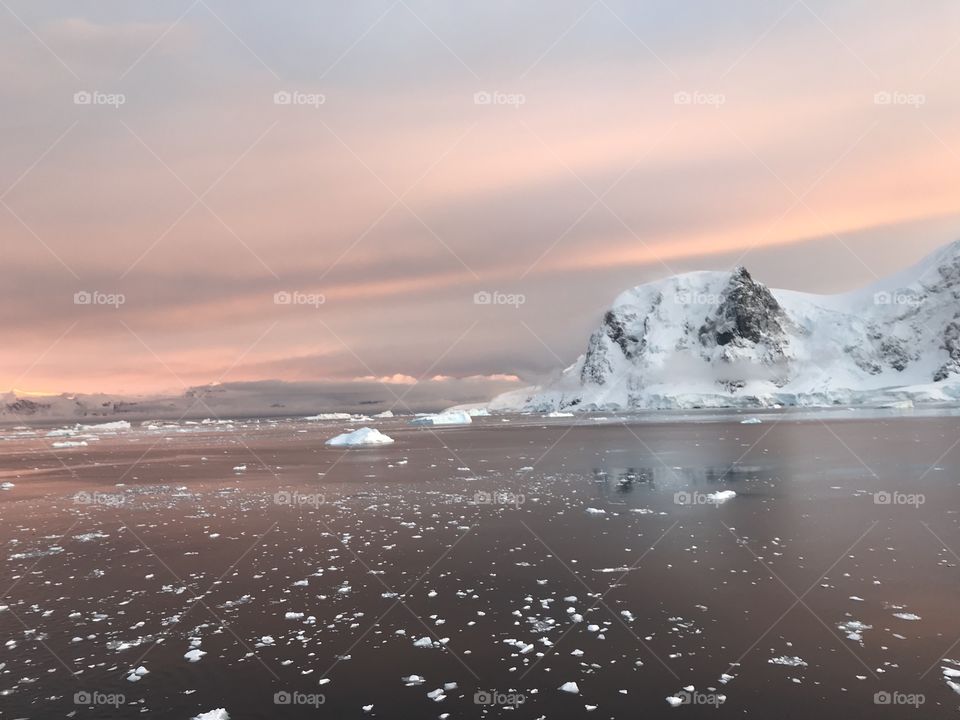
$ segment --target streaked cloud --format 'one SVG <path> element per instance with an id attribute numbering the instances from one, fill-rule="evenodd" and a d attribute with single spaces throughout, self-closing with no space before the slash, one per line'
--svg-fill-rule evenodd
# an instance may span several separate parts
<path id="1" fill-rule="evenodd" d="M 0 25 L 0 100 L 3 104 L 0 174 L 3 304 L 0 385 L 42 390 L 155 392 L 214 382 L 285 380 L 353 384 L 360 378 L 404 386 L 419 378 L 534 378 L 575 358 L 605 304 L 624 287 L 675 272 L 745 262 L 762 281 L 813 291 L 853 287 L 911 261 L 959 234 L 960 138 L 956 35 L 960 10 L 954 3 L 865 2 L 605 2 L 465 3 L 452 13 L 426 1 L 251 9 L 222 1 L 144 5 L 17 1 L 9 6 L 20 19 Z M 122 294 L 126 302 L 116 307 L 73 304 L 75 292 Z M 120 105 L 74 104 L 77 92 L 122 95 Z M 474 303 L 478 291 L 525 298 L 512 306 Z M 283 291 L 314 301 L 278 303 Z M 830 254 L 831 264 L 803 261 Z"/>

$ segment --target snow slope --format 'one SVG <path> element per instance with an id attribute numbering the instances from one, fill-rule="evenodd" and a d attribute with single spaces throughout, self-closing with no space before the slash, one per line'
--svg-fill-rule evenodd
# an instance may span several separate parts
<path id="1" fill-rule="evenodd" d="M 491 410 L 577 411 L 664 408 L 931 402 L 954 402 L 960 399 L 960 241 L 946 246 L 913 267 L 860 290 L 829 296 L 766 288 L 741 267 L 728 272 L 692 272 L 634 287 L 618 296 L 589 341 L 586 352 L 553 382 L 500 395 L 488 405 Z"/>

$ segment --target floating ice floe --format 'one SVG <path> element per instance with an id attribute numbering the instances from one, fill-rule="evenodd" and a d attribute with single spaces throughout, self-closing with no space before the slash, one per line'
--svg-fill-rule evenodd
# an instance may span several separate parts
<path id="1" fill-rule="evenodd" d="M 316 415 L 305 417 L 302 420 L 313 421 L 336 420 L 348 420 L 352 418 L 351 414 L 335 412 L 336 413 L 323 413 Z"/>
<path id="2" fill-rule="evenodd" d="M 198 662 L 203 656 L 207 654 L 206 652 L 201 650 L 198 648 L 193 648 L 183 655 L 185 659 L 192 663 Z"/>
<path id="3" fill-rule="evenodd" d="M 52 448 L 64 448 L 81 447 L 85 447 L 89 444 L 85 441 L 58 441 L 52 443 Z"/>
<path id="4" fill-rule="evenodd" d="M 140 666 L 135 669 L 128 675 L 127 680 L 131 682 L 136 682 L 140 680 L 145 675 L 149 674 L 149 670 L 147 670 L 144 666 Z"/>
<path id="5" fill-rule="evenodd" d="M 108 431 L 131 430 L 131 424 L 126 421 L 115 421 L 106 423 L 89 425 L 82 425 L 78 426 L 83 430 L 88 431 Z"/>
<path id="6" fill-rule="evenodd" d="M 920 616 L 913 613 L 899 612 L 892 615 L 899 619 L 910 621 L 918 621 L 922 619 Z"/>
<path id="7" fill-rule="evenodd" d="M 551 418 L 565 418 L 574 417 L 574 413 L 559 411 L 552 411 L 554 412 L 547 413 L 544 417 Z"/>
<path id="8" fill-rule="evenodd" d="M 430 426 L 449 425 L 472 424 L 472 417 L 470 413 L 466 411 L 446 411 L 438 414 L 425 415 L 416 417 L 409 422 L 414 425 Z"/>
<path id="9" fill-rule="evenodd" d="M 784 655 L 778 657 L 770 658 L 767 663 L 778 665 L 792 667 L 806 667 L 807 663 L 797 656 L 788 656 Z"/>
<path id="10" fill-rule="evenodd" d="M 585 513 L 592 515 L 605 515 L 606 511 L 602 509 L 593 508 L 589 507 L 585 509 Z"/>
<path id="11" fill-rule="evenodd" d="M 561 685 L 559 689 L 560 691 L 573 694 L 579 694 L 579 688 L 576 682 L 572 681 L 568 681 Z"/>
<path id="12" fill-rule="evenodd" d="M 746 424 L 750 425 L 755 424 L 761 424 L 762 420 L 756 417 L 752 417 L 740 421 L 740 424 Z"/>
<path id="13" fill-rule="evenodd" d="M 104 539 L 109 537 L 109 535 L 104 533 L 98 532 L 92 532 L 74 536 L 74 540 L 81 542 L 91 542 L 98 539 Z"/>
<path id="14" fill-rule="evenodd" d="M 355 431 L 339 435 L 326 441 L 326 445 L 334 447 L 358 447 L 391 444 L 395 440 L 373 428 L 364 427 Z"/>
<path id="15" fill-rule="evenodd" d="M 736 497 L 736 492 L 731 490 L 724 490 L 707 494 L 707 498 L 710 503 L 721 504 L 730 500 Z"/>
<path id="16" fill-rule="evenodd" d="M 866 630 L 872 629 L 872 626 L 868 625 L 856 620 L 850 620 L 837 626 L 841 631 L 845 632 L 847 639 L 862 643 L 863 633 Z"/>

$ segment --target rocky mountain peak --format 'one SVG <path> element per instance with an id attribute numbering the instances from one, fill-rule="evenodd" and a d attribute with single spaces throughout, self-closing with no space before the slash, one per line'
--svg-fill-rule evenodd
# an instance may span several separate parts
<path id="1" fill-rule="evenodd" d="M 738 266 L 731 274 L 729 282 L 721 295 L 720 302 L 713 316 L 707 319 L 698 332 L 703 345 L 727 346 L 732 344 L 740 347 L 765 343 L 772 349 L 782 353 L 787 319 L 783 309 L 766 286 L 754 280 L 744 266 Z"/>

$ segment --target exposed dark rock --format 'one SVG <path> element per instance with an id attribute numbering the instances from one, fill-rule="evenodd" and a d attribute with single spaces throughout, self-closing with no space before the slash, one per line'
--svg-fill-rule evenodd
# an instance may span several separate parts
<path id="1" fill-rule="evenodd" d="M 24 398 L 19 398 L 14 401 L 6 404 L 5 406 L 7 413 L 18 415 L 33 415 L 52 407 L 46 403 L 41 403 Z"/>
<path id="2" fill-rule="evenodd" d="M 614 345 L 630 361 L 641 355 L 646 345 L 644 336 L 648 327 L 649 317 L 640 320 L 638 313 L 610 310 L 604 316 L 601 328 L 592 334 L 581 374 L 581 382 L 601 385 L 605 384 L 613 368 L 610 355 Z M 640 328 L 640 333 L 634 333 L 631 328 Z"/>
<path id="3" fill-rule="evenodd" d="M 960 324 L 956 321 L 952 321 L 947 326 L 944 332 L 944 335 L 942 348 L 948 352 L 949 360 L 937 370 L 933 378 L 934 382 L 940 382 L 946 379 L 951 375 L 956 374 L 960 374 Z"/>
<path id="4" fill-rule="evenodd" d="M 783 355 L 786 341 L 785 327 L 788 321 L 783 310 L 766 286 L 754 281 L 746 269 L 741 266 L 734 271 L 714 316 L 707 319 L 699 331 L 700 342 L 706 346 L 727 346 L 746 347 L 763 344 L 771 357 Z"/>
<path id="5" fill-rule="evenodd" d="M 896 338 L 888 338 L 883 340 L 880 346 L 880 350 L 883 360 L 891 367 L 901 372 L 906 368 L 910 360 L 910 357 L 903 345 L 902 341 Z"/>

